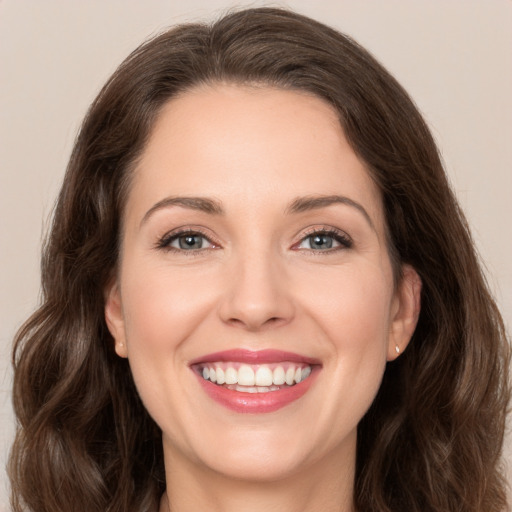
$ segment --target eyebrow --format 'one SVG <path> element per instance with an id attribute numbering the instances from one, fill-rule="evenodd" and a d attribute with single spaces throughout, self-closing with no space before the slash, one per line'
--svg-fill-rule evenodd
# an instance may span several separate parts
<path id="1" fill-rule="evenodd" d="M 307 196 L 294 199 L 285 210 L 285 214 L 295 214 L 327 207 L 337 204 L 343 204 L 354 208 L 361 213 L 372 229 L 376 229 L 366 209 L 359 203 L 347 197 L 339 195 L 316 195 L 314 196 Z M 173 206 L 177 206 L 214 215 L 224 215 L 225 212 L 220 201 L 203 197 L 171 196 L 160 200 L 147 211 L 141 221 L 141 226 L 145 223 L 152 214 L 159 210 Z"/>
<path id="2" fill-rule="evenodd" d="M 364 207 L 359 203 L 347 197 L 339 195 L 328 195 L 322 196 L 312 196 L 300 197 L 294 200 L 286 209 L 286 213 L 297 213 L 324 208 L 336 204 L 343 204 L 354 208 L 361 213 L 372 229 L 376 229 L 370 216 Z"/>
<path id="3" fill-rule="evenodd" d="M 195 210 L 214 215 L 223 215 L 224 211 L 220 202 L 212 199 L 200 197 L 192 197 L 176 196 L 174 197 L 167 197 L 158 202 L 147 211 L 141 221 L 141 225 L 145 223 L 152 214 L 161 209 L 162 209 L 174 206 L 178 206 L 189 209 Z"/>

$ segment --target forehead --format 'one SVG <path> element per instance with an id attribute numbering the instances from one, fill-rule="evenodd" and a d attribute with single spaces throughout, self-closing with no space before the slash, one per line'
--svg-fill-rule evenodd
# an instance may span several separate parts
<path id="1" fill-rule="evenodd" d="M 378 225 L 381 221 L 382 213 L 380 194 L 364 165 L 351 148 L 344 135 L 337 113 L 326 101 L 304 92 L 263 87 L 254 87 L 221 84 L 197 87 L 170 100 L 161 110 L 135 171 L 127 206 L 134 200 L 147 208 L 167 195 L 204 195 L 216 198 L 223 202 L 238 202 L 256 211 L 267 205 L 277 206 L 298 196 L 317 194 L 331 195 L 342 194 L 364 204 Z"/>

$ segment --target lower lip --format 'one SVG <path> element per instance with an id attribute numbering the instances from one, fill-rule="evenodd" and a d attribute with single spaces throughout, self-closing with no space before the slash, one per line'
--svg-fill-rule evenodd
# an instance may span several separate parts
<path id="1" fill-rule="evenodd" d="M 197 376 L 205 392 L 214 400 L 225 407 L 238 413 L 249 413 L 256 414 L 274 412 L 294 402 L 303 396 L 310 388 L 318 373 L 317 368 L 313 368 L 312 372 L 308 378 L 298 384 L 277 390 L 264 393 L 251 393 L 235 391 L 213 383 L 198 375 Z"/>

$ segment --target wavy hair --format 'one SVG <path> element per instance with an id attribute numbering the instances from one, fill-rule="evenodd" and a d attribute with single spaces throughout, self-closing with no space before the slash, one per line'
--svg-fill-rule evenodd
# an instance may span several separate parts
<path id="1" fill-rule="evenodd" d="M 120 223 L 132 171 L 162 106 L 171 98 L 199 84 L 224 82 L 240 84 L 252 83 L 306 91 L 326 100 L 338 111 L 341 128 L 382 193 L 389 236 L 389 250 L 398 280 L 402 263 L 413 265 L 423 281 L 422 307 L 417 328 L 406 352 L 387 367 L 379 394 L 359 425 L 354 498 L 358 512 L 503 511 L 506 506 L 505 484 L 500 462 L 509 392 L 508 369 L 509 349 L 503 323 L 483 276 L 466 221 L 449 186 L 434 140 L 413 102 L 393 77 L 365 50 L 348 37 L 316 21 L 282 9 L 259 8 L 230 13 L 212 24 L 188 24 L 175 27 L 142 44 L 118 68 L 91 106 L 76 141 L 57 203 L 42 260 L 42 305 L 17 333 L 14 349 L 14 405 L 19 425 L 9 461 L 13 511 L 56 512 L 82 511 L 95 512 L 155 511 L 165 486 L 161 434 L 138 397 L 127 362 L 115 355 L 113 342 L 104 321 L 104 289 L 116 272 L 120 240 Z"/>

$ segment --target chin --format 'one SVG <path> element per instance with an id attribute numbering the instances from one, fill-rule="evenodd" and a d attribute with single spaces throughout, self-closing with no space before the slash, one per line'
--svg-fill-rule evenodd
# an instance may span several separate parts
<path id="1" fill-rule="evenodd" d="M 251 482 L 274 482 L 286 479 L 304 471 L 310 470 L 320 461 L 333 454 L 343 458 L 347 448 L 351 455 L 355 446 L 355 432 L 346 436 L 347 443 L 336 443 L 327 433 L 315 432 L 314 428 L 305 421 L 302 425 L 292 425 L 287 421 L 261 424 L 261 418 L 254 418 L 252 422 L 248 419 L 243 424 L 219 425 L 219 429 L 213 428 L 208 435 L 203 435 L 200 442 L 198 436 L 189 448 L 188 459 L 193 458 L 198 466 L 229 479 Z"/>
<path id="2" fill-rule="evenodd" d="M 233 449 L 232 454 L 220 460 L 211 461 L 207 466 L 213 471 L 227 478 L 242 481 L 251 482 L 268 483 L 286 479 L 298 473 L 307 465 L 302 457 L 298 454 L 289 454 L 283 455 L 269 449 L 265 449 L 244 451 Z"/>

